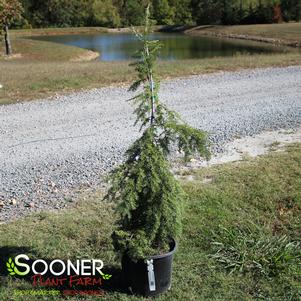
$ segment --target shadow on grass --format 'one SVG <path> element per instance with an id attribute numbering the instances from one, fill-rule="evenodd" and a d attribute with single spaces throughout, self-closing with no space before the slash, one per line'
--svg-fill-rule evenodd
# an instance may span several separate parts
<path id="1" fill-rule="evenodd" d="M 31 249 L 27 247 L 20 247 L 9 246 L 5 247 L 0 247 L 0 275 L 1 277 L 8 276 L 10 276 L 9 275 L 6 264 L 9 258 L 14 258 L 16 255 L 21 254 L 33 253 Z"/>
<path id="2" fill-rule="evenodd" d="M 193 28 L 195 26 L 185 25 L 164 25 L 166 26 L 162 26 L 159 30 L 159 32 L 174 33 L 180 33 L 185 31 L 185 30 Z"/>
<path id="3" fill-rule="evenodd" d="M 55 290 L 60 291 L 61 295 L 69 295 L 65 293 L 72 291 L 73 294 L 83 294 L 88 291 L 93 291 L 102 295 L 107 292 L 111 292 L 128 293 L 124 285 L 122 270 L 116 266 L 107 266 L 102 269 L 102 272 L 107 275 L 111 275 L 110 279 L 103 279 L 102 275 L 92 276 L 85 276 L 77 275 L 74 270 L 70 269 L 70 275 L 67 274 L 67 267 L 62 275 L 53 275 L 48 269 L 46 273 L 42 275 L 35 275 L 30 269 L 30 272 L 24 276 L 10 275 L 7 264 L 10 257 L 14 263 L 15 256 L 22 254 L 31 254 L 30 260 L 20 259 L 20 262 L 25 263 L 31 266 L 34 261 L 38 259 L 46 262 L 49 268 L 50 263 L 55 259 L 41 258 L 28 247 L 16 247 L 10 246 L 8 247 L 0 247 L 0 280 L 1 286 L 7 286 L 9 281 L 9 276 L 16 280 L 21 279 L 31 284 L 34 290 Z M 43 273 L 45 269 L 45 264 L 42 262 L 37 262 L 35 266 L 36 271 Z M 58 272 L 62 270 L 62 264 L 58 262 L 53 265 L 53 271 Z M 15 272 L 15 265 L 10 265 L 11 271 Z M 26 267 L 18 267 L 19 271 L 23 272 Z M 66 264 L 68 260 L 60 259 Z M 76 262 L 72 262 L 76 268 Z M 89 272 L 88 268 L 85 272 Z"/>

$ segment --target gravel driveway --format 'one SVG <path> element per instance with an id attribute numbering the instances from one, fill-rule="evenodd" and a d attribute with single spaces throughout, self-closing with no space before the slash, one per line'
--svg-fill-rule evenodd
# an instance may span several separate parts
<path id="1" fill-rule="evenodd" d="M 140 134 L 133 126 L 132 108 L 126 100 L 132 95 L 123 88 L 101 88 L 50 99 L 0 107 L 0 223 L 34 211 L 49 209 L 59 209 L 66 206 L 75 199 L 76 190 L 97 187 L 101 182 L 101 175 L 120 162 L 125 148 Z M 284 128 L 293 128 L 301 124 L 301 66 L 297 67 L 275 68 L 190 77 L 161 83 L 161 99 L 178 112 L 192 125 L 210 132 L 214 152 L 221 152 L 225 143 L 237 137 L 253 135 L 263 131 Z"/>

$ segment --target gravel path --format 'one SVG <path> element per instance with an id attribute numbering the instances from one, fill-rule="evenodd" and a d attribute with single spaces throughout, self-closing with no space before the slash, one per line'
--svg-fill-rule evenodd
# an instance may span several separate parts
<path id="1" fill-rule="evenodd" d="M 59 209 L 66 206 L 75 199 L 75 194 L 87 187 L 96 188 L 101 182 L 101 175 L 120 162 L 125 148 L 137 137 L 138 132 L 133 126 L 132 108 L 126 100 L 132 95 L 123 88 L 101 88 L 46 100 L 0 107 L 0 221 L 6 221 L 36 211 L 47 209 Z M 247 136 L 257 134 L 265 130 L 273 130 L 283 128 L 294 128 L 301 124 L 301 66 L 297 67 L 275 68 L 200 76 L 169 81 L 162 84 L 161 91 L 162 100 L 166 101 L 171 107 L 180 112 L 187 121 L 192 125 L 210 132 L 214 152 L 221 152 L 225 143 L 239 136 Z"/>

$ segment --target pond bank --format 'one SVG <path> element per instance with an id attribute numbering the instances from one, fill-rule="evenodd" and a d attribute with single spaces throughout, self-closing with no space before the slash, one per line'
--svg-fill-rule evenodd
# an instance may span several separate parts
<path id="1" fill-rule="evenodd" d="M 225 38 L 247 40 L 273 44 L 281 46 L 301 47 L 301 23 L 284 23 L 282 24 L 251 25 L 223 26 L 201 26 L 189 28 L 188 29 L 184 28 L 181 30 L 186 34 L 192 35 L 207 36 L 212 36 L 220 38 Z"/>
<path id="2" fill-rule="evenodd" d="M 73 62 L 86 62 L 96 60 L 100 55 L 100 53 L 94 51 L 88 50 L 86 51 L 77 57 L 71 59 L 70 61 Z"/>

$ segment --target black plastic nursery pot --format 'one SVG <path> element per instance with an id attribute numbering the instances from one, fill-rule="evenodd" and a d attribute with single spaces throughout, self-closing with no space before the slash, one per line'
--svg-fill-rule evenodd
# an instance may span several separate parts
<path id="1" fill-rule="evenodd" d="M 177 245 L 174 239 L 170 244 L 170 252 L 160 255 L 152 256 L 149 258 L 144 260 L 134 261 L 126 255 L 123 256 L 122 261 L 122 270 L 125 283 L 130 292 L 134 293 L 132 294 L 142 295 L 146 297 L 151 296 L 156 296 L 165 292 L 170 289 L 171 285 L 172 266 L 173 256 L 176 250 Z"/>

